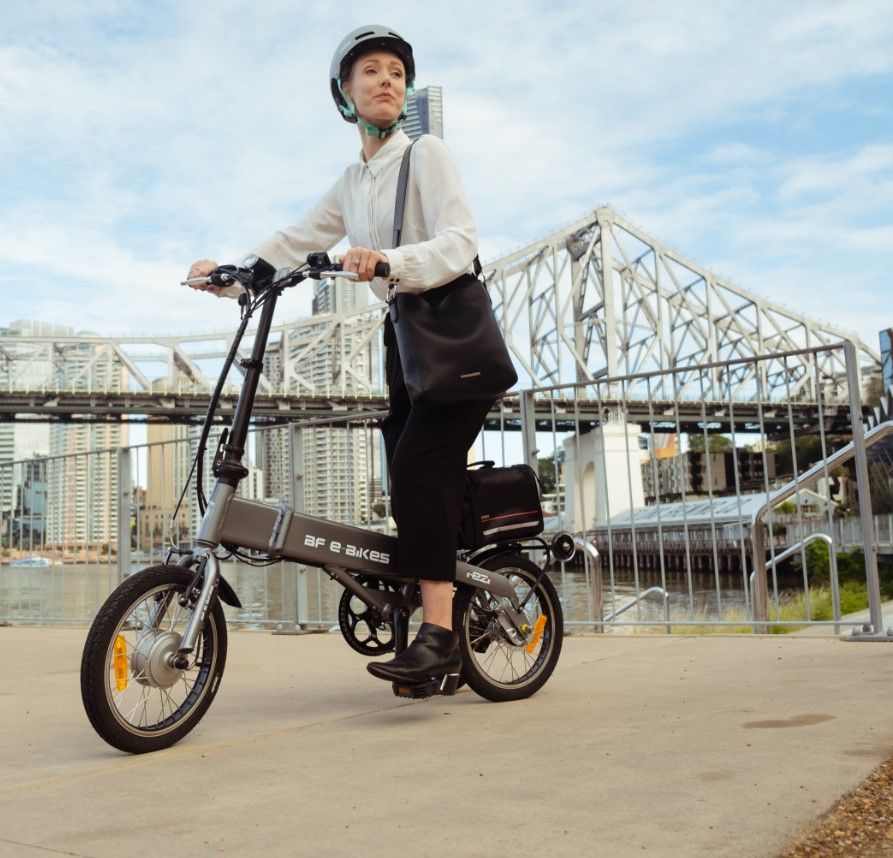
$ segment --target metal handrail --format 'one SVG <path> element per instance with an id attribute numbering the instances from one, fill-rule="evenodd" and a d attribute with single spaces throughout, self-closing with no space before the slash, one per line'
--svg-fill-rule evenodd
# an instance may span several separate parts
<path id="1" fill-rule="evenodd" d="M 655 586 L 647 589 L 625 603 L 619 608 L 604 616 L 602 622 L 609 622 L 613 620 L 618 616 L 636 605 L 645 598 L 650 596 L 659 595 L 663 597 L 665 605 L 669 597 L 668 593 L 663 587 Z"/>
<path id="2" fill-rule="evenodd" d="M 825 533 L 814 533 L 807 536 L 771 559 L 766 565 L 767 570 L 774 567 L 781 562 L 789 558 L 811 542 L 821 540 L 827 543 L 829 547 L 830 578 L 832 598 L 832 612 L 835 623 L 835 631 L 838 627 L 837 623 L 840 619 L 840 604 L 837 559 L 833 549 L 833 539 Z M 753 616 L 753 601 L 754 581 L 757 573 L 755 569 L 749 576 L 751 603 L 751 616 Z"/>
<path id="3" fill-rule="evenodd" d="M 602 593 L 601 558 L 597 548 L 587 539 L 576 537 L 573 542 L 578 550 L 582 550 L 587 557 L 584 560 L 584 566 L 588 568 L 590 562 L 592 566 L 592 576 L 587 575 L 589 582 L 589 596 L 591 600 L 590 616 L 594 615 L 601 616 L 602 610 Z"/>
<path id="4" fill-rule="evenodd" d="M 809 469 L 776 491 L 767 495 L 766 501 L 753 513 L 751 521 L 751 541 L 755 576 L 753 592 L 755 631 L 767 632 L 768 610 L 768 595 L 766 547 L 763 519 L 770 510 L 799 491 L 804 485 L 825 474 L 831 468 L 856 458 L 860 511 L 863 522 L 863 539 L 871 625 L 876 633 L 884 627 L 876 559 L 874 554 L 873 523 L 871 515 L 871 499 L 867 489 L 868 483 L 866 448 L 893 434 L 893 421 L 887 421 L 868 431 L 854 417 L 860 412 L 851 406 L 851 412 L 854 416 L 853 441 Z M 853 380 L 849 379 L 851 391 L 855 391 Z M 855 365 L 848 360 L 848 369 Z"/>

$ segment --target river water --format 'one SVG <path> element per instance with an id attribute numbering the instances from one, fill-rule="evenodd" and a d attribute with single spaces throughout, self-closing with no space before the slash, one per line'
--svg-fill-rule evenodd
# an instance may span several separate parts
<path id="1" fill-rule="evenodd" d="M 302 623 L 325 628 L 337 622 L 338 602 L 344 590 L 319 570 L 283 563 L 257 568 L 226 561 L 222 565 L 224 575 L 234 587 L 244 607 L 240 610 L 226 608 L 229 620 L 250 627 L 294 627 L 296 615 Z M 13 622 L 63 622 L 82 625 L 91 622 L 105 598 L 118 583 L 118 570 L 115 564 L 96 563 L 41 567 L 14 567 L 0 564 L 0 618 Z M 660 595 L 651 595 L 616 617 L 612 624 L 624 628 L 647 623 L 746 623 L 747 612 L 741 575 L 725 575 L 716 580 L 712 575 L 694 575 L 690 585 L 684 574 L 668 575 L 665 585 L 669 595 L 666 604 Z M 559 592 L 566 620 L 571 626 L 590 623 L 596 618 L 597 591 L 582 570 L 567 568 L 563 573 L 558 567 L 548 573 Z M 659 576 L 640 577 L 638 584 L 629 577 L 613 579 L 606 570 L 602 576 L 603 615 L 619 610 L 637 594 L 662 583 Z M 134 564 L 132 572 L 148 564 Z"/>

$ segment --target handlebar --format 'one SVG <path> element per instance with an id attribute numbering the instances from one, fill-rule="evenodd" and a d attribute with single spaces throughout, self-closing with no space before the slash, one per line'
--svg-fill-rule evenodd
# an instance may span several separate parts
<path id="1" fill-rule="evenodd" d="M 276 271 L 272 278 L 265 281 L 255 282 L 254 271 L 250 268 L 239 267 L 230 265 L 219 266 L 207 276 L 195 277 L 181 281 L 181 285 L 198 285 L 210 284 L 218 286 L 227 286 L 236 284 L 262 291 L 272 286 L 283 288 L 296 285 L 306 279 L 314 279 L 341 278 L 351 280 L 357 280 L 357 273 L 343 270 L 340 262 L 332 262 L 326 253 L 316 252 L 308 255 L 306 264 L 298 269 L 283 268 Z M 389 277 L 391 267 L 385 262 L 377 262 L 373 271 L 376 277 Z"/>

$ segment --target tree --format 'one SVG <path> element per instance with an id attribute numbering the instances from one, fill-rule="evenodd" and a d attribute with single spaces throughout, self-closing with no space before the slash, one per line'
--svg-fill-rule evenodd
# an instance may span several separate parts
<path id="1" fill-rule="evenodd" d="M 560 462 L 556 463 L 552 457 L 543 457 L 537 459 L 537 473 L 541 486 L 543 494 L 550 494 L 556 492 L 556 465 L 560 469 Z"/>
<path id="2" fill-rule="evenodd" d="M 697 452 L 722 452 L 731 450 L 733 446 L 731 440 L 727 436 L 719 434 L 714 434 L 692 433 L 688 435 L 688 446 L 690 451 Z"/>
<path id="3" fill-rule="evenodd" d="M 797 473 L 801 473 L 814 464 L 822 460 L 823 456 L 821 436 L 803 434 L 795 436 L 794 447 L 796 454 Z M 790 441 L 786 439 L 776 442 L 774 447 L 776 470 L 776 474 L 780 477 L 794 474 L 794 455 Z M 849 441 L 838 436 L 825 436 L 825 455 L 830 455 Z"/>

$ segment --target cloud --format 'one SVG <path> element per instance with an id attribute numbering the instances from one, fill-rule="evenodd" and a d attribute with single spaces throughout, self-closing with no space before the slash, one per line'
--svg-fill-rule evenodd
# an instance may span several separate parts
<path id="1" fill-rule="evenodd" d="M 446 139 L 456 157 L 477 216 L 484 257 L 499 255 L 555 230 L 605 201 L 702 264 L 720 263 L 755 290 L 784 288 L 778 260 L 800 259 L 784 276 L 814 282 L 864 263 L 869 281 L 889 268 L 891 161 L 889 114 L 878 114 L 870 138 L 859 139 L 859 118 L 846 112 L 864 82 L 890 81 L 893 11 L 881 0 L 773 4 L 636 2 L 620 6 L 495 0 L 485 8 L 464 1 L 402 10 L 396 25 L 415 45 L 421 82 L 444 86 Z M 368 4 L 280 3 L 108 3 L 39 3 L 0 12 L 5 41 L 0 46 L 0 271 L 9 317 L 82 314 L 93 328 L 113 332 L 166 324 L 170 330 L 231 324 L 231 307 L 175 289 L 184 268 L 199 255 L 230 260 L 281 224 L 294 220 L 358 153 L 356 134 L 335 113 L 325 84 L 331 49 L 341 32 L 368 21 Z M 831 124 L 849 127 L 851 138 L 819 142 Z M 828 234 L 847 251 L 828 262 Z"/>

